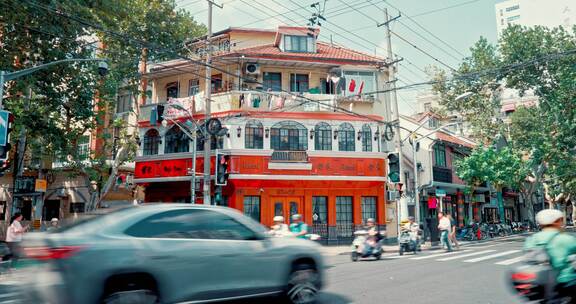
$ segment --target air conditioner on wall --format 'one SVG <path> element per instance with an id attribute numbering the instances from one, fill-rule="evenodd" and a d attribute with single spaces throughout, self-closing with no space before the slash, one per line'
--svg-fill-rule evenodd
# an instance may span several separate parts
<path id="1" fill-rule="evenodd" d="M 256 75 L 260 74 L 260 67 L 258 63 L 247 63 L 245 67 L 245 70 L 246 74 L 252 75 Z"/>

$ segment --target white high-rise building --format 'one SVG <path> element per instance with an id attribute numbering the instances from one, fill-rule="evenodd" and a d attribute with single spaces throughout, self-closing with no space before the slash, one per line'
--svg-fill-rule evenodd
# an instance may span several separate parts
<path id="1" fill-rule="evenodd" d="M 510 24 L 519 24 L 525 26 L 532 26 L 539 25 L 549 27 L 555 27 L 562 26 L 568 29 L 576 24 L 576 0 L 505 0 L 495 4 L 496 14 L 497 30 L 499 36 Z"/>

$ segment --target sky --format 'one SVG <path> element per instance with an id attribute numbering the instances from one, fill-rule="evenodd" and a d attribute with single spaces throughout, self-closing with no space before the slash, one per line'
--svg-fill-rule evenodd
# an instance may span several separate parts
<path id="1" fill-rule="evenodd" d="M 397 16 L 401 10 L 401 17 L 391 24 L 393 53 L 404 59 L 398 65 L 398 87 L 429 80 L 425 70 L 432 65 L 445 69 L 456 68 L 463 57 L 469 55 L 469 49 L 482 35 L 495 44 L 497 39 L 495 11 L 494 4 L 499 0 L 324 0 L 267 0 L 216 0 L 216 3 L 223 4 L 223 9 L 213 7 L 213 30 L 217 31 L 230 27 L 238 27 L 275 28 L 279 25 L 304 26 L 315 11 L 310 5 L 319 1 L 327 21 L 322 21 L 320 39 L 327 42 L 331 39 L 336 43 L 349 48 L 386 57 L 385 29 L 376 25 L 384 21 L 384 11 L 385 7 L 392 17 Z M 175 0 L 178 6 L 189 11 L 196 20 L 203 23 L 207 22 L 207 0 Z M 425 90 L 425 86 L 418 89 L 398 90 L 398 99 L 401 114 L 409 114 L 415 112 L 415 96 Z"/>

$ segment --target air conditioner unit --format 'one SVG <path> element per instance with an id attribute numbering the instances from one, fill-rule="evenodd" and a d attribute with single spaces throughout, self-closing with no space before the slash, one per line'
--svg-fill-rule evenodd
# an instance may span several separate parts
<path id="1" fill-rule="evenodd" d="M 247 63 L 245 67 L 245 70 L 246 74 L 252 75 L 256 75 L 260 74 L 260 67 L 258 63 Z"/>

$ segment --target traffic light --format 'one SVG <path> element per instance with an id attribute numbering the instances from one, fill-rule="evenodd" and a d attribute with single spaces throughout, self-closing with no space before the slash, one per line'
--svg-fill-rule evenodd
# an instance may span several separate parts
<path id="1" fill-rule="evenodd" d="M 216 156 L 216 180 L 215 184 L 218 186 L 223 186 L 227 185 L 227 181 L 229 176 L 229 171 L 230 159 L 229 155 L 225 155 L 217 151 Z"/>
<path id="2" fill-rule="evenodd" d="M 164 105 L 160 105 L 160 104 L 156 106 L 157 114 L 157 122 L 161 124 L 164 119 Z"/>
<path id="3" fill-rule="evenodd" d="M 10 135 L 14 118 L 13 114 L 7 111 L 0 111 L 0 162 L 5 163 L 8 158 L 11 147 L 10 140 Z"/>
<path id="4" fill-rule="evenodd" d="M 400 181 L 400 166 L 398 153 L 389 153 L 387 159 L 388 157 L 388 177 L 390 181 L 390 182 L 397 183 Z"/>

